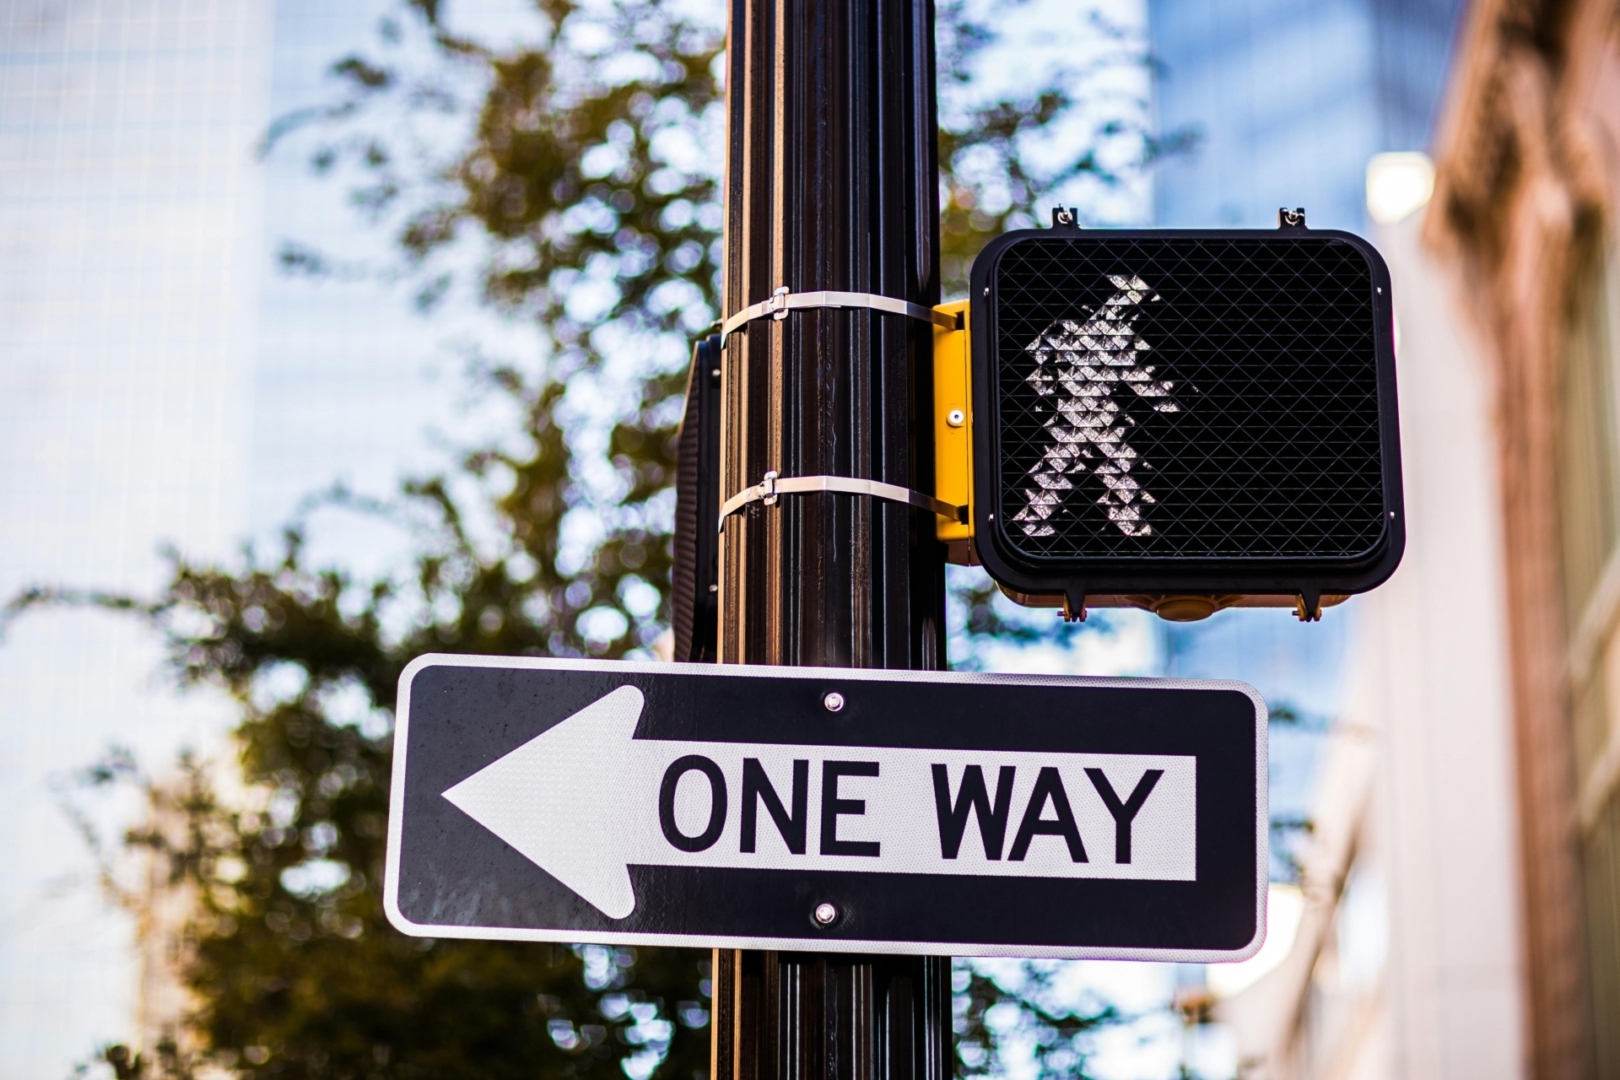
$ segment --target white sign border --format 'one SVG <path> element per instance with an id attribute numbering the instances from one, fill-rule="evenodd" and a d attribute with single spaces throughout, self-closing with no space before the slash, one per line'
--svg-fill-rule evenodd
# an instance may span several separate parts
<path id="1" fill-rule="evenodd" d="M 893 955 L 939 955 L 1212 963 L 1236 962 L 1252 958 L 1265 942 L 1270 859 L 1269 840 L 1268 706 L 1257 690 L 1242 681 L 1117 678 L 1029 674 L 1003 674 L 759 665 L 673 663 L 429 653 L 415 658 L 402 670 L 397 694 L 384 887 L 384 909 L 389 922 L 404 934 L 428 938 L 638 945 L 791 951 L 828 951 Z M 919 682 L 1109 688 L 1236 691 L 1249 697 L 1255 706 L 1256 787 L 1256 935 L 1247 945 L 1233 951 L 1120 948 L 1058 948 L 1046 946 L 874 941 L 818 936 L 794 938 L 590 931 L 418 924 L 404 916 L 398 907 L 399 861 L 402 832 L 411 684 L 417 672 L 432 666 L 468 667 L 665 675 L 675 673 L 765 678 L 812 678 L 825 674 L 829 680 L 868 682 Z"/>

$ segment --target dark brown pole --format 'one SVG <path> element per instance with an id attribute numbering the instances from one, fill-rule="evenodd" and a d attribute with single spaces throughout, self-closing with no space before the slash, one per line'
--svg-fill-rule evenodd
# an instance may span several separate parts
<path id="1" fill-rule="evenodd" d="M 771 298 L 776 288 L 864 292 L 930 306 L 938 302 L 937 137 L 932 0 L 732 0 L 729 42 L 725 313 Z M 822 493 L 781 497 L 772 507 L 757 503 L 727 519 L 721 543 L 719 652 L 722 663 L 941 669 L 945 660 L 943 552 L 926 513 L 869 497 Z M 930 396 L 932 328 L 917 319 L 862 310 L 822 309 L 757 320 L 730 337 L 722 353 L 722 498 L 759 482 L 770 469 L 783 478 L 818 475 L 875 479 L 926 492 L 932 490 Z M 715 962 L 715 1080 L 944 1080 L 951 1072 L 949 960 L 722 950 Z"/>

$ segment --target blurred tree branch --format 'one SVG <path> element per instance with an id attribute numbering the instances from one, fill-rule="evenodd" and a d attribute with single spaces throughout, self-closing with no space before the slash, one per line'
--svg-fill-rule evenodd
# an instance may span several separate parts
<path id="1" fill-rule="evenodd" d="M 510 52 L 495 51 L 449 28 L 436 0 L 409 0 L 383 21 L 376 44 L 331 65 L 332 99 L 278 118 L 265 133 L 263 153 L 306 153 L 312 170 L 348 187 L 354 209 L 394 238 L 394 256 L 379 265 L 288 239 L 279 255 L 284 271 L 321 277 L 379 276 L 406 285 L 425 314 L 461 295 L 534 328 L 534 362 L 484 364 L 475 374 L 517 422 L 462 452 L 449 470 L 409 482 L 389 500 L 333 489 L 304 506 L 268 557 L 250 548 L 231 566 L 168 552 L 168 582 L 154 598 L 45 587 L 19 594 L 0 617 L 1 629 L 27 611 L 50 605 L 92 606 L 145 620 L 162 638 L 178 682 L 221 688 L 241 711 L 234 737 L 242 790 L 226 797 L 209 771 L 190 759 L 162 786 L 109 759 L 84 782 L 137 784 L 152 818 L 123 837 L 124 848 L 158 862 L 163 880 L 195 898 L 178 941 L 193 1006 L 178 1035 L 139 1055 L 114 1045 L 100 1059 L 120 1077 L 184 1077 L 208 1065 L 248 1078 L 349 1076 L 693 1078 L 708 1074 L 708 954 L 685 950 L 544 946 L 405 938 L 386 924 L 381 905 L 392 715 L 399 671 L 422 652 L 611 657 L 640 654 L 668 622 L 673 446 L 690 340 L 719 317 L 722 15 L 662 0 L 537 0 L 538 38 Z M 1139 41 L 1094 18 L 1102 49 L 1084 64 L 994 101 L 972 97 L 972 65 L 996 37 L 958 1 L 940 5 L 940 83 L 957 103 L 941 109 L 946 277 L 959 284 L 971 255 L 999 230 L 1033 220 L 1036 200 L 1081 177 L 1112 186 L 1175 146 L 1151 134 L 1138 103 L 1088 89 L 1102 72 L 1147 61 Z M 1065 1011 L 1034 968 L 1017 991 L 970 972 L 958 996 L 962 1070 L 978 1076 L 999 1068 L 994 1010 L 1013 1010 L 1034 1033 L 1045 1073 L 1082 1076 L 1086 1035 L 1117 1018 L 1111 1010 Z M 315 510 L 358 513 L 389 523 L 409 538 L 409 562 L 372 580 L 307 560 L 305 540 Z M 963 592 L 964 632 L 982 639 L 1054 640 L 1075 630 L 1038 631 L 996 613 L 986 584 Z M 1029 141 L 1066 124 L 1083 133 L 1056 163 L 1034 164 Z"/>

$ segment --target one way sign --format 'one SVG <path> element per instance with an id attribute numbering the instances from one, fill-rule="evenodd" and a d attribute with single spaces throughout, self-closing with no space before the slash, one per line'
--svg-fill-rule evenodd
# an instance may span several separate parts
<path id="1" fill-rule="evenodd" d="M 389 917 L 402 931 L 425 936 L 892 952 L 1231 961 L 1254 953 L 1263 938 L 1267 843 L 1265 708 L 1257 693 L 1243 684 L 432 656 L 417 659 L 401 677 L 385 893 Z"/>

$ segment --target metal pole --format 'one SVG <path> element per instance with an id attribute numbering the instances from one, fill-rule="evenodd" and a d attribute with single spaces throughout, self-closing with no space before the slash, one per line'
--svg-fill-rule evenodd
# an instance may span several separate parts
<path id="1" fill-rule="evenodd" d="M 729 43 L 725 314 L 770 298 L 777 288 L 865 292 L 931 306 L 939 301 L 937 163 L 932 0 L 732 0 Z M 927 669 L 945 666 L 943 552 L 928 513 L 869 497 L 822 492 L 755 504 L 727 519 L 722 537 L 719 648 L 721 662 Z M 930 401 L 932 327 L 916 319 L 866 310 L 812 309 L 754 321 L 728 338 L 722 360 L 722 499 L 760 481 L 769 469 L 787 477 L 823 475 L 877 480 L 932 492 Z M 949 960 L 722 950 L 715 955 L 714 1080 L 946 1080 L 951 1070 Z"/>

